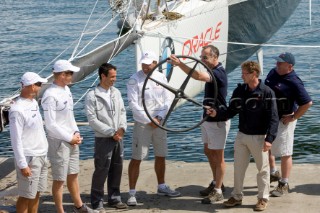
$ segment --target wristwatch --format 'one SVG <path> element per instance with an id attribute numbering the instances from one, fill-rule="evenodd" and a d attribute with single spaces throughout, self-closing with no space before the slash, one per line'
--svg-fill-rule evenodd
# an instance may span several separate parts
<path id="1" fill-rule="evenodd" d="M 161 116 L 158 115 L 155 117 L 158 121 L 159 120 L 160 123 L 163 119 Z"/>

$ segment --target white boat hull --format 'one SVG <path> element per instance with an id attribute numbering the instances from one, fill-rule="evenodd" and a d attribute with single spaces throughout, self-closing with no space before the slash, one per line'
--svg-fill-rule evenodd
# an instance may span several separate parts
<path id="1" fill-rule="evenodd" d="M 183 2 L 174 12 L 182 12 L 187 15 L 174 21 L 160 20 L 145 22 L 141 30 L 145 32 L 143 37 L 136 42 L 137 71 L 141 69 L 139 61 L 143 51 L 152 50 L 159 55 L 159 60 L 163 60 L 172 53 L 179 55 L 187 55 L 198 59 L 201 53 L 202 47 L 211 44 L 219 48 L 221 53 L 226 53 L 228 45 L 228 16 L 229 18 L 227 1 L 216 1 L 208 2 L 198 1 L 198 5 L 201 5 L 195 11 L 194 7 L 195 1 L 190 2 Z M 185 91 L 185 93 L 192 97 L 196 96 L 200 92 L 204 89 L 204 83 L 202 82 L 191 79 Z M 185 73 L 175 68 L 169 81 L 170 85 L 176 88 L 180 86 L 186 77 Z M 171 39 L 175 49 L 165 48 L 168 38 L 172 38 Z M 226 54 L 222 54 L 219 59 L 225 66 L 226 60 Z M 192 17 L 188 17 L 188 9 L 192 13 Z M 200 15 L 194 15 L 198 13 Z"/>

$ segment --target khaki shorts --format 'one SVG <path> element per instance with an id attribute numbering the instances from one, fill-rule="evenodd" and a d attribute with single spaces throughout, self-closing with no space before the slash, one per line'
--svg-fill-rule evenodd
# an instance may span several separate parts
<path id="1" fill-rule="evenodd" d="M 37 192 L 43 192 L 46 190 L 47 186 L 47 175 L 48 171 L 47 158 L 46 156 L 27 156 L 26 159 L 29 167 L 30 167 L 32 175 L 30 177 L 26 177 L 22 175 L 21 171 L 18 167 L 16 163 L 15 162 L 15 167 L 17 176 L 18 188 L 18 196 L 30 199 L 34 199 L 36 196 Z"/>
<path id="2" fill-rule="evenodd" d="M 79 172 L 79 145 L 73 146 L 70 143 L 49 137 L 48 138 L 49 148 L 48 155 L 50 163 L 51 163 L 52 175 L 53 180 L 62 181 L 66 181 L 67 177 L 67 175 L 72 174 L 78 174 Z"/>
<path id="3" fill-rule="evenodd" d="M 142 160 L 146 158 L 148 156 L 150 144 L 152 144 L 153 145 L 154 155 L 158 157 L 166 157 L 167 153 L 167 133 L 166 131 L 161 129 L 162 128 L 152 128 L 150 125 L 137 122 L 135 122 L 133 132 L 132 153 L 132 159 L 138 160 Z"/>
<path id="4" fill-rule="evenodd" d="M 293 153 L 294 133 L 297 121 L 296 120 L 292 122 L 290 122 L 286 125 L 284 125 L 280 120 L 278 127 L 278 131 L 277 136 L 273 142 L 272 145 L 271 150 L 271 154 L 277 157 L 287 156 L 291 156 Z"/>
<path id="5" fill-rule="evenodd" d="M 203 142 L 208 144 L 208 148 L 212 150 L 218 150 L 225 149 L 226 141 L 230 128 L 230 120 L 226 121 L 214 122 L 207 122 L 205 121 L 201 126 L 202 138 Z"/>

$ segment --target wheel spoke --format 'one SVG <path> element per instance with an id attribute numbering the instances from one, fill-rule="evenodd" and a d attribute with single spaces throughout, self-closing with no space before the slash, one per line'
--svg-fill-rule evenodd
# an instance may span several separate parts
<path id="1" fill-rule="evenodd" d="M 167 84 L 161 82 L 155 79 L 150 77 L 149 79 L 165 88 L 171 92 L 175 94 L 176 94 L 178 90 L 174 88 Z"/>
<path id="2" fill-rule="evenodd" d="M 191 97 L 188 96 L 184 94 L 185 95 L 181 98 L 183 98 L 190 102 L 194 103 L 194 104 L 203 108 L 207 108 L 205 106 L 197 101 Z"/>
<path id="3" fill-rule="evenodd" d="M 195 69 L 199 62 L 197 61 L 194 66 L 190 71 L 188 75 L 183 83 L 180 88 L 181 91 L 184 91 L 192 75 L 195 70 Z"/>
<path id="4" fill-rule="evenodd" d="M 195 124 L 190 127 L 184 127 L 174 128 L 174 126 L 170 125 L 172 127 L 167 127 L 167 123 L 170 117 L 174 115 L 173 111 L 177 105 L 180 100 L 183 99 L 190 102 L 196 106 L 205 109 L 209 106 L 205 106 L 200 102 L 184 93 L 184 89 L 185 90 L 190 80 L 198 65 L 201 64 L 201 67 L 204 67 L 208 72 L 209 69 L 204 63 L 192 57 L 188 56 L 175 56 L 181 58 L 186 58 L 190 59 L 190 63 L 194 64 L 181 86 L 177 89 L 173 87 L 166 83 L 161 82 L 158 80 L 153 78 L 152 75 L 153 72 L 158 70 L 157 68 L 163 64 L 167 62 L 168 58 L 158 63 L 157 67 L 154 67 L 152 71 L 148 73 L 142 89 L 142 101 L 143 107 L 148 117 L 155 125 L 164 130 L 174 132 L 185 132 L 193 129 L 197 127 L 203 123 L 209 116 L 207 115 L 202 118 L 199 122 L 195 122 Z M 146 104 L 145 97 L 145 92 L 148 80 L 150 80 L 161 86 L 165 89 L 173 93 L 175 97 L 170 106 L 167 113 L 164 117 L 163 122 L 159 124 L 153 120 Z M 215 78 L 212 79 L 216 89 L 213 91 L 217 91 L 217 84 Z M 217 94 L 214 95 L 214 101 L 216 100 Z M 172 122 L 172 119 L 169 120 Z"/>
<path id="5" fill-rule="evenodd" d="M 162 126 L 166 126 L 165 125 L 171 114 L 174 109 L 174 108 L 177 104 L 180 99 L 181 98 L 175 98 L 172 103 L 168 111 L 168 112 L 165 117 L 163 122 Z"/>

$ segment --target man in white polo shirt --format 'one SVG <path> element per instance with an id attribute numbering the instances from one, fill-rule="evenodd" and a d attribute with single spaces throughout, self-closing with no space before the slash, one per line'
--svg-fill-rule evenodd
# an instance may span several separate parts
<path id="1" fill-rule="evenodd" d="M 78 179 L 79 167 L 79 146 L 82 141 L 79 130 L 76 124 L 73 111 L 73 102 L 72 95 L 68 86 L 71 82 L 73 73 L 77 72 L 81 69 L 73 65 L 68 60 L 59 60 L 55 62 L 53 69 L 54 82 L 45 92 L 42 99 L 42 105 L 44 112 L 45 125 L 46 127 L 49 146 L 48 156 L 52 167 L 52 176 L 53 180 L 52 191 L 57 213 L 64 213 L 62 198 L 64 181 L 67 181 L 67 186 L 74 204 L 73 212 L 95 212 L 84 204 L 81 199 Z"/>
<path id="2" fill-rule="evenodd" d="M 21 91 L 20 96 L 11 106 L 9 115 L 10 125 L 10 134 L 12 147 L 14 151 L 16 174 L 17 172 L 18 192 L 19 197 L 16 204 L 16 212 L 30 212 L 34 213 L 38 212 L 40 192 L 45 191 L 47 183 L 47 159 L 48 143 L 45 135 L 42 118 L 40 113 L 38 104 L 35 98 L 43 83 L 47 82 L 47 80 L 32 72 L 26 72 L 21 79 L 22 88 Z"/>
<path id="3" fill-rule="evenodd" d="M 132 147 L 132 155 L 128 170 L 129 180 L 129 198 L 127 202 L 128 206 L 133 206 L 137 205 L 136 194 L 136 186 L 139 175 L 140 165 L 143 159 L 145 159 L 148 155 L 150 143 L 152 144 L 155 157 L 155 168 L 158 184 L 157 194 L 172 197 L 180 196 L 180 192 L 171 189 L 165 182 L 165 158 L 167 154 L 167 133 L 150 121 L 145 112 L 142 105 L 142 88 L 147 75 L 157 64 L 157 58 L 154 52 L 150 51 L 146 51 L 139 62 L 143 65 L 141 70 L 132 75 L 127 84 L 127 93 L 129 105 L 133 115 L 134 123 Z M 155 122 L 160 123 L 167 113 L 172 102 L 172 98 L 170 92 L 154 82 L 150 81 L 147 85 L 145 98 L 145 102 L 149 103 L 149 108 L 152 116 Z M 152 73 L 152 77 L 163 83 L 167 84 L 167 80 L 164 74 L 157 71 Z"/>

